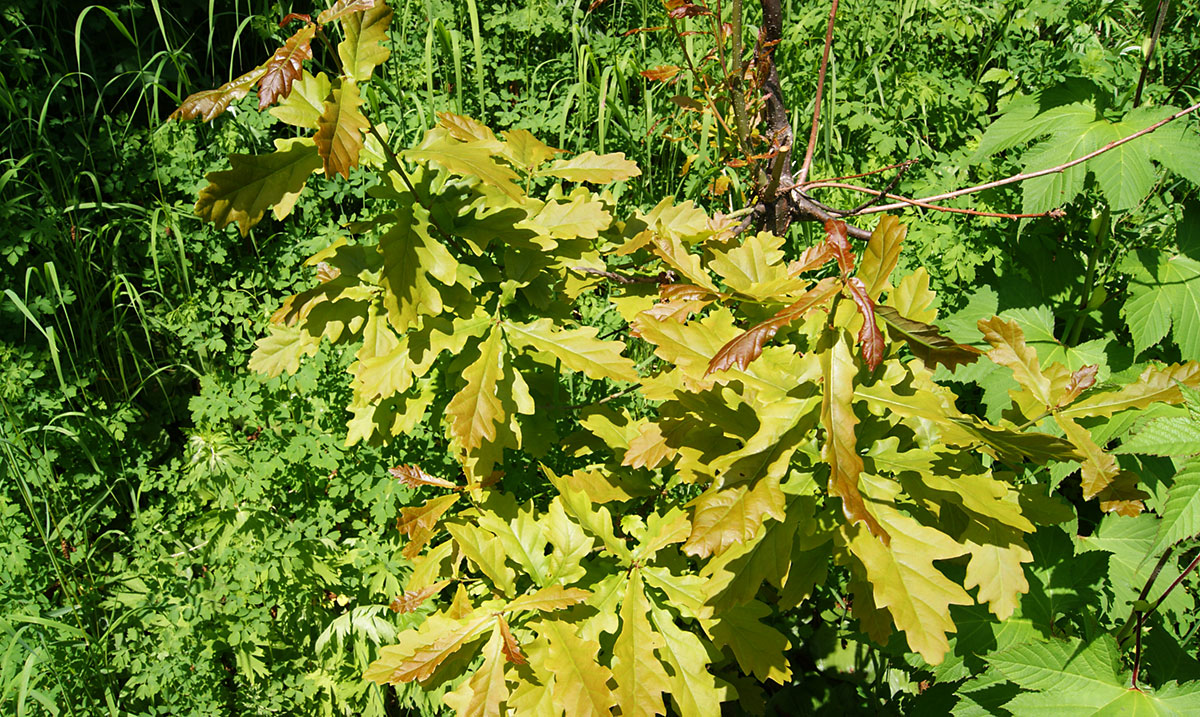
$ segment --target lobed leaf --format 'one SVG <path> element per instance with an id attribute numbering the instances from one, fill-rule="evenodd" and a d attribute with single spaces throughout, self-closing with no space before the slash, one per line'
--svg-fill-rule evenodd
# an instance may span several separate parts
<path id="1" fill-rule="evenodd" d="M 940 365 L 952 370 L 959 366 L 974 363 L 983 352 L 972 346 L 960 344 L 943 335 L 936 326 L 906 318 L 893 307 L 884 305 L 876 305 L 874 309 L 877 316 L 884 322 L 893 338 L 905 341 L 914 355 L 922 360 L 930 368 Z"/>
<path id="2" fill-rule="evenodd" d="M 219 230 L 232 222 L 236 223 L 243 237 L 260 221 L 267 210 L 271 208 L 277 218 L 282 219 L 290 212 L 310 175 L 321 166 L 321 159 L 315 146 L 303 140 L 293 140 L 282 149 L 267 155 L 230 155 L 231 169 L 207 174 L 208 186 L 201 190 L 195 206 L 195 214 L 214 224 Z"/>
<path id="3" fill-rule="evenodd" d="M 370 79 L 375 68 L 386 61 L 390 53 L 384 45 L 388 38 L 387 31 L 393 16 L 385 0 L 360 0 L 356 3 L 352 0 L 347 7 L 347 13 L 340 17 L 344 38 L 339 44 L 337 50 L 345 75 L 354 82 L 363 83 Z M 350 11 L 351 6 L 362 12 Z"/>

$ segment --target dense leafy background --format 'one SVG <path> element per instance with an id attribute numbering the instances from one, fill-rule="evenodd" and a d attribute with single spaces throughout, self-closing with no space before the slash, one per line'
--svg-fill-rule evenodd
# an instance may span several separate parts
<path id="1" fill-rule="evenodd" d="M 293 377 L 263 381 L 245 368 L 248 355 L 278 300 L 303 286 L 295 266 L 331 241 L 339 224 L 363 217 L 366 175 L 315 185 L 286 222 L 264 221 L 246 237 L 199 222 L 191 208 L 205 173 L 226 167 L 225 153 L 262 151 L 291 130 L 247 105 L 209 125 L 162 123 L 181 98 L 255 65 L 290 34 L 274 24 L 289 11 L 314 12 L 307 3 L 43 3 L 15 0 L 0 11 L 0 402 L 4 472 L 0 515 L 0 710 L 22 713 L 383 713 L 433 706 L 419 691 L 387 692 L 360 679 L 363 669 L 410 619 L 386 610 L 407 576 L 394 516 L 412 498 L 384 469 L 417 459 L 431 472 L 446 453 L 440 436 L 418 432 L 386 447 L 343 448 L 348 388 L 336 376 L 352 357 L 327 348 Z M 843 3 L 814 177 L 847 175 L 917 157 L 896 190 L 911 197 L 1002 176 L 1033 164 L 1060 134 L 1013 138 L 990 126 L 1042 91 L 1040 110 L 1075 107 L 1060 135 L 1101 122 L 1138 122 L 1132 99 L 1156 2 L 906 2 L 859 0 Z M 742 180 L 701 137 L 703 122 L 671 99 L 689 88 L 643 79 L 640 70 L 682 62 L 673 35 L 627 30 L 664 24 L 664 8 L 651 3 L 463 2 L 393 2 L 392 54 L 367 100 L 409 147 L 444 109 L 476 116 L 497 128 L 526 128 L 565 150 L 625 151 L 645 173 L 616 198 L 625 209 L 648 208 L 668 193 L 726 211 L 743 205 Z M 1200 229 L 1197 183 L 1185 136 L 1119 168 L 1146 179 L 1124 192 L 1085 172 L 1063 198 L 1065 218 L 1017 221 L 914 213 L 902 268 L 926 267 L 942 296 L 951 336 L 971 342 L 976 319 L 998 313 L 1018 322 L 1046 360 L 1100 365 L 1103 379 L 1150 360 L 1199 359 Z M 1057 659 L 1023 653 L 1021 631 L 1073 622 L 1070 634 L 1092 636 L 1098 623 L 1120 622 L 1152 566 L 1141 561 L 1157 540 L 1153 517 L 1104 516 L 1088 507 L 1066 530 L 1034 536 L 1033 595 L 1044 598 L 1045 614 L 1001 627 L 975 607 L 956 615 L 965 647 L 931 673 L 912 669 L 900 643 L 878 650 L 857 633 L 835 584 L 814 598 L 811 617 L 793 617 L 795 679 L 775 696 L 779 704 L 863 711 L 911 706 L 997 709 L 1022 686 L 1030 705 L 1072 677 L 1036 675 L 1028 666 Z M 1191 535 L 1194 443 L 1163 447 L 1155 423 L 1137 426 L 1142 447 L 1121 461 L 1157 490 L 1150 505 L 1174 519 L 1178 539 Z M 1149 107 L 1192 105 L 1200 91 L 1193 69 L 1200 46 L 1197 3 L 1174 2 L 1143 93 Z M 790 2 L 778 62 L 796 128 L 807 127 L 827 9 L 821 4 Z M 1197 679 L 1191 575 L 1147 635 L 1147 654 L 1157 684 Z M 971 408 L 995 416 L 1011 387 L 1006 376 L 957 373 Z M 1013 186 L 958 201 L 957 206 L 1005 212 L 1040 206 L 1028 188 Z M 788 239 L 791 251 L 814 243 L 819 228 L 800 225 Z M 1097 639 L 1088 658 L 1116 674 L 1116 657 Z M 829 203 L 854 204 L 862 197 L 827 190 Z M 967 696 L 953 694 L 959 681 L 973 676 Z"/>

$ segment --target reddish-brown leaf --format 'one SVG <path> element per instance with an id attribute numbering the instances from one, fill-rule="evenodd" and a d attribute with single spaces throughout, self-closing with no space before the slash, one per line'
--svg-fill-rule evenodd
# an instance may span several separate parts
<path id="1" fill-rule="evenodd" d="M 810 311 L 822 305 L 840 289 L 834 278 L 826 278 L 821 281 L 792 304 L 779 312 L 771 318 L 742 333 L 724 345 L 711 360 L 705 375 L 728 369 L 735 365 L 744 371 L 752 361 L 760 356 L 766 343 L 782 328 L 806 315 Z"/>
<path id="2" fill-rule="evenodd" d="M 310 44 L 315 35 L 316 25 L 305 25 L 284 43 L 263 66 L 265 70 L 259 83 L 258 97 L 259 101 L 258 110 L 262 110 L 290 94 L 293 82 L 300 77 L 303 61 L 313 58 Z"/>
<path id="3" fill-rule="evenodd" d="M 188 120 L 199 117 L 206 123 L 224 112 L 231 103 L 246 96 L 255 83 L 263 76 L 266 71 L 264 67 L 259 67 L 215 89 L 198 92 L 188 96 L 180 106 L 167 119 Z"/>
<path id="4" fill-rule="evenodd" d="M 848 229 L 845 222 L 833 219 L 825 221 L 825 229 L 827 233 L 826 241 L 830 246 L 830 251 L 838 263 L 840 271 L 843 277 L 849 277 L 854 273 L 855 257 L 848 239 Z"/>
<path id="5" fill-rule="evenodd" d="M 401 465 L 396 467 L 388 469 L 389 473 L 406 485 L 416 488 L 423 485 L 454 489 L 460 487 L 447 480 L 430 475 L 415 465 Z"/>
<path id="6" fill-rule="evenodd" d="M 659 288 L 660 297 L 665 301 L 684 300 L 710 300 L 716 297 L 711 290 L 691 284 L 662 284 Z"/>
<path id="7" fill-rule="evenodd" d="M 503 642 L 502 651 L 508 662 L 519 665 L 526 664 L 527 659 L 521 650 L 519 644 L 513 635 L 507 622 L 502 615 L 497 615 L 499 628 Z"/>
<path id="8" fill-rule="evenodd" d="M 317 20 L 318 24 L 324 25 L 332 21 L 340 19 L 355 12 L 365 11 L 374 7 L 379 0 L 338 0 L 334 4 L 319 14 Z"/>
<path id="9" fill-rule="evenodd" d="M 713 14 L 705 7 L 685 2 L 668 2 L 668 15 L 673 19 L 681 19 Z"/>
<path id="10" fill-rule="evenodd" d="M 885 344 L 882 332 L 879 328 L 875 316 L 875 306 L 864 283 L 857 277 L 850 277 L 845 284 L 863 318 L 863 324 L 858 334 L 858 340 L 864 360 L 873 372 L 882 360 Z"/>
<path id="11" fill-rule="evenodd" d="M 1064 394 L 1058 401 L 1058 406 L 1064 406 L 1074 401 L 1083 392 L 1095 384 L 1098 370 L 1098 365 L 1089 365 L 1081 368 L 1072 373 L 1071 377 L 1067 384 Z"/>
<path id="12" fill-rule="evenodd" d="M 834 257 L 832 245 L 826 241 L 822 242 L 805 250 L 798 259 L 788 264 L 788 276 L 793 276 L 822 267 Z"/>
<path id="13" fill-rule="evenodd" d="M 431 596 L 435 594 L 451 582 L 448 580 L 441 580 L 418 590 L 410 590 L 397 597 L 390 603 L 389 608 L 395 613 L 406 613 L 415 611 Z"/>
<path id="14" fill-rule="evenodd" d="M 667 82 L 674 78 L 680 71 L 679 66 L 669 65 L 664 65 L 641 71 L 640 75 L 650 80 L 660 82 Z"/>
<path id="15" fill-rule="evenodd" d="M 959 365 L 968 365 L 975 362 L 983 352 L 972 346 L 960 344 L 942 335 L 935 326 L 902 316 L 895 308 L 883 305 L 875 305 L 875 314 L 886 324 L 893 339 L 901 339 L 905 341 L 914 355 L 921 359 L 930 368 L 940 364 L 952 370 Z"/>

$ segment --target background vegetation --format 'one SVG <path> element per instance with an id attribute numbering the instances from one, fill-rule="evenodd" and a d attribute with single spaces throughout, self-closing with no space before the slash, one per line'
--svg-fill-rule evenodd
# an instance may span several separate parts
<path id="1" fill-rule="evenodd" d="M 249 352 L 279 300 L 304 286 L 294 267 L 331 241 L 339 225 L 361 217 L 368 181 L 362 174 L 308 192 L 287 222 L 264 221 L 245 238 L 201 223 L 191 209 L 206 172 L 225 168 L 227 151 L 261 152 L 290 131 L 267 114 L 238 110 L 209 125 L 162 123 L 187 93 L 216 85 L 256 64 L 290 34 L 275 25 L 288 12 L 316 12 L 304 2 L 49 3 L 15 0 L 0 10 L 0 305 L 0 419 L 4 478 L 0 510 L 0 710 L 22 714 L 395 713 L 436 709 L 418 690 L 388 691 L 361 680 L 363 669 L 412 617 L 387 610 L 407 576 L 394 517 L 412 498 L 385 468 L 417 460 L 431 472 L 446 450 L 434 434 L 418 432 L 385 447 L 343 448 L 348 390 L 338 375 L 352 356 L 325 349 L 293 376 L 265 381 L 245 369 Z M 1010 174 L 1038 160 L 1038 136 L 1015 137 L 987 127 L 1034 92 L 1057 91 L 1115 122 L 1133 112 L 1141 68 L 1148 66 L 1141 104 L 1191 106 L 1200 94 L 1200 7 L 1193 1 L 1170 2 L 1152 60 L 1146 63 L 1158 2 L 923 2 L 852 0 L 842 5 L 812 177 L 835 177 L 917 159 L 893 191 L 916 197 Z M 564 150 L 624 151 L 644 172 L 616 198 L 628 211 L 672 194 L 726 212 L 746 205 L 742 181 L 707 138 L 707 121 L 688 109 L 689 81 L 658 82 L 638 73 L 684 62 L 675 34 L 628 31 L 665 25 L 666 10 L 654 3 L 396 1 L 391 56 L 370 100 L 405 147 L 415 143 L 441 110 L 473 115 L 499 129 L 525 128 Z M 942 296 L 951 334 L 966 341 L 978 318 L 1001 311 L 1070 365 L 1098 364 L 1103 378 L 1137 370 L 1146 360 L 1199 359 L 1200 202 L 1197 191 L 1200 154 L 1183 137 L 1149 162 L 1149 186 L 1132 200 L 1090 175 L 1055 198 L 1064 216 L 1021 221 L 930 212 L 912 215 L 902 268 L 926 267 Z M 797 627 L 797 677 L 786 698 L 830 709 L 895 710 L 921 698 L 923 709 L 993 709 L 985 697 L 960 701 L 943 689 L 925 690 L 901 648 L 876 649 L 861 641 L 833 586 L 813 599 L 814 620 Z M 1135 559 L 1155 539 L 1142 518 L 1120 522 L 1086 506 L 1070 530 L 1093 541 L 1085 561 L 1045 560 L 1043 582 L 1058 608 L 1082 623 L 1123 614 L 1153 567 Z M 784 4 L 785 35 L 776 56 L 798 135 L 808 126 L 827 13 L 824 3 Z M 1197 680 L 1191 573 L 1147 638 L 1162 680 Z M 960 206 L 999 212 L 1044 211 L 1020 184 L 958 200 Z M 995 415 L 1011 385 L 1002 378 L 956 374 L 974 409 Z M 1157 490 L 1149 506 L 1162 505 L 1178 466 L 1168 457 L 1128 458 Z M 793 253 L 815 241 L 820 227 L 799 224 L 788 238 Z M 958 663 L 937 676 L 947 685 L 982 668 Z M 823 201 L 851 207 L 863 197 L 826 188 Z M 1068 467 L 1054 477 L 1067 500 L 1079 498 Z M 703 55 L 702 37 L 687 36 L 683 47 Z M 1048 542 L 1038 555 L 1059 555 L 1064 546 Z"/>

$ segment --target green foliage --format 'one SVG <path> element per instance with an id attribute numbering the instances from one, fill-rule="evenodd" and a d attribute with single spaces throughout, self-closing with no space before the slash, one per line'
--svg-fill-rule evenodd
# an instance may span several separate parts
<path id="1" fill-rule="evenodd" d="M 68 15 L 65 6 L 17 0 L 1 11 L 0 252 L 14 267 L 0 279 L 0 420 L 6 490 L 0 491 L 0 711 L 23 713 L 313 713 L 570 712 L 855 712 L 1194 711 L 1196 480 L 1193 369 L 1163 367 L 1197 359 L 1189 273 L 1195 254 L 1194 122 L 1188 117 L 1078 167 L 1063 216 L 1010 220 L 929 213 L 905 227 L 887 218 L 871 243 L 847 245 L 809 224 L 783 237 L 748 232 L 732 238 L 720 213 L 743 208 L 753 182 L 731 133 L 736 110 L 712 59 L 712 16 L 684 17 L 672 31 L 625 32 L 671 24 L 655 5 L 476 2 L 337 2 L 332 9 L 275 3 L 135 4 Z M 1066 159 L 1194 102 L 1195 2 L 1171 2 L 1139 108 L 1131 100 L 1154 21 L 1155 3 L 908 3 L 862 0 L 840 12 L 812 177 L 848 175 L 920 157 L 888 191 L 918 197 L 1004 177 L 1056 152 Z M 774 56 L 802 151 L 828 7 L 790 4 Z M 1076 129 L 1033 136 L 997 153 L 981 151 L 1030 99 L 1050 97 L 1078 89 Z M 963 209 L 1015 212 L 1029 186 L 1016 184 L 947 202 Z M 209 123 L 158 124 L 188 91 L 225 86 L 192 102 Z M 290 152 L 307 158 L 281 183 L 264 163 Z M 240 228 L 219 230 L 191 213 L 198 189 L 210 215 Z M 862 194 L 826 186 L 821 200 L 856 207 Z M 276 24 L 290 10 L 312 13 L 329 47 L 307 23 Z M 748 3 L 743 48 L 752 49 L 758 6 Z M 741 85 L 753 116 L 758 66 Z M 361 679 L 389 680 L 404 665 L 400 690 Z"/>

